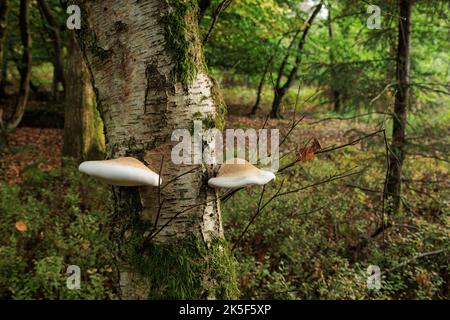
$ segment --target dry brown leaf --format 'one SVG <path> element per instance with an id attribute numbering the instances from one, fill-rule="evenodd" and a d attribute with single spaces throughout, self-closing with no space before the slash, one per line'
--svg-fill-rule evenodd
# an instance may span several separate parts
<path id="1" fill-rule="evenodd" d="M 90 243 L 88 242 L 84 242 L 80 244 L 81 249 L 85 250 L 89 248 L 90 247 Z"/>
<path id="2" fill-rule="evenodd" d="M 422 286 L 427 287 L 430 285 L 430 281 L 428 280 L 426 276 L 423 272 L 419 272 L 419 273 L 416 277 L 416 279 Z"/>
<path id="3" fill-rule="evenodd" d="M 314 159 L 315 152 L 321 150 L 321 146 L 317 138 L 312 138 L 306 145 L 305 147 L 302 147 L 297 150 L 297 158 L 302 162 L 306 162 L 311 160 Z"/>
<path id="4" fill-rule="evenodd" d="M 16 230 L 20 231 L 18 232 L 23 232 L 27 231 L 27 224 L 26 226 L 25 222 L 21 221 L 17 221 L 15 224 Z"/>

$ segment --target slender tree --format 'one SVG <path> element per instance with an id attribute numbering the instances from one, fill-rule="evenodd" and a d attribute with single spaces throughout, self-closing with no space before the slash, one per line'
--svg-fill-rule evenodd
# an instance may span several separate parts
<path id="1" fill-rule="evenodd" d="M 290 32 L 286 32 L 286 33 L 282 35 L 276 44 L 276 50 L 272 53 L 264 66 L 260 81 L 258 85 L 256 99 L 254 105 L 253 105 L 251 110 L 250 115 L 255 115 L 259 107 L 261 99 L 262 92 L 267 74 L 270 68 L 272 67 L 273 61 L 279 52 L 280 46 L 281 43 Z M 299 32 L 296 32 L 296 34 L 291 42 L 289 46 L 288 51 L 290 50 Z M 285 58 L 282 63 L 286 63 L 287 57 L 288 59 L 289 52 L 288 52 L 285 57 Z"/>
<path id="2" fill-rule="evenodd" d="M 121 298 L 126 299 L 165 298 L 191 298 L 195 299 L 236 297 L 237 289 L 233 259 L 223 234 L 219 202 L 216 192 L 207 186 L 207 178 L 211 173 L 212 167 L 195 164 L 176 164 L 171 161 L 171 149 L 177 142 L 171 141 L 173 130 L 181 128 L 188 130 L 193 127 L 193 120 L 200 116 L 210 120 L 207 124 L 219 126 L 223 123 L 222 110 L 223 106 L 217 86 L 207 73 L 204 61 L 198 23 L 198 1 L 151 0 L 145 1 L 125 1 L 119 0 L 97 1 L 76 1 L 82 10 L 83 24 L 79 34 L 81 47 L 87 60 L 105 127 L 108 157 L 133 156 L 145 162 L 155 171 L 160 172 L 163 182 L 159 188 L 113 188 L 114 213 L 111 219 L 111 238 L 117 261 Z"/>
<path id="3" fill-rule="evenodd" d="M 7 24 L 9 8 L 8 0 L 0 0 L 0 95 L 4 95 L 4 89 L 6 78 L 6 64 L 4 63 L 5 49 L 7 34 Z"/>
<path id="4" fill-rule="evenodd" d="M 279 69 L 278 76 L 276 81 L 276 85 L 274 89 L 274 98 L 272 103 L 272 107 L 270 116 L 273 118 L 277 118 L 281 117 L 280 108 L 282 100 L 284 96 L 294 82 L 297 76 L 298 69 L 300 66 L 302 53 L 306 40 L 307 36 L 314 21 L 316 17 L 320 11 L 322 7 L 322 3 L 319 3 L 315 8 L 310 16 L 307 21 L 303 30 L 302 36 L 298 44 L 295 56 L 295 60 L 294 65 L 290 71 L 284 84 L 282 84 L 282 80 L 284 76 L 284 71 L 286 64 L 282 63 Z M 297 34 L 294 37 L 296 40 Z"/>
<path id="5" fill-rule="evenodd" d="M 0 109 L 0 150 L 7 146 L 7 135 L 14 130 L 19 124 L 24 114 L 28 99 L 30 85 L 31 67 L 31 62 L 32 58 L 31 53 L 31 38 L 29 28 L 30 6 L 30 0 L 20 0 L 20 8 L 19 21 L 22 49 L 22 57 L 18 65 L 20 77 L 19 91 L 16 104 L 11 116 L 6 119 L 6 115 L 2 114 L 4 113 L 2 109 Z"/>
<path id="6" fill-rule="evenodd" d="M 406 144 L 406 134 L 405 132 L 407 120 L 407 111 L 409 103 L 409 90 L 410 84 L 409 80 L 410 62 L 411 21 L 412 0 L 399 0 L 399 20 L 397 50 L 397 64 L 396 75 L 397 83 L 394 107 L 392 141 L 390 149 L 388 177 L 386 187 L 387 197 L 389 206 L 387 211 L 393 214 L 397 213 L 400 207 L 401 193 L 401 189 L 402 167 L 405 155 L 404 149 Z"/>
<path id="7" fill-rule="evenodd" d="M 65 85 L 65 80 L 63 68 L 62 45 L 61 33 L 60 32 L 59 25 L 52 12 L 46 0 L 37 0 L 40 9 L 48 25 L 50 35 L 52 39 L 53 45 L 53 51 L 54 55 L 53 60 L 54 69 L 52 85 L 52 97 L 57 100 L 58 91 L 58 87 L 60 83 L 64 91 Z"/>

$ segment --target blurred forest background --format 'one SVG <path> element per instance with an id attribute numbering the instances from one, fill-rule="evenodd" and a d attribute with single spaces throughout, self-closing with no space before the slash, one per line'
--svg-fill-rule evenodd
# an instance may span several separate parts
<path id="1" fill-rule="evenodd" d="M 226 128 L 281 128 L 283 176 L 264 190 L 268 194 L 276 194 L 281 180 L 298 189 L 329 179 L 299 192 L 277 197 L 260 212 L 258 203 L 261 187 L 250 188 L 236 194 L 222 204 L 225 234 L 234 247 L 237 262 L 240 297 L 247 299 L 450 299 L 449 244 L 449 156 L 450 92 L 449 75 L 450 5 L 449 1 L 427 0 L 411 2 L 411 17 L 403 21 L 411 26 L 410 53 L 399 50 L 399 24 L 401 17 L 398 0 L 369 1 L 357 0 L 322 1 L 290 0 L 199 0 L 199 18 L 208 70 L 220 84 L 227 108 Z M 80 160 L 104 158 L 105 138 L 89 76 L 73 31 L 66 29 L 67 5 L 58 0 L 0 0 L 0 299 L 117 299 L 113 262 L 108 250 L 106 228 L 111 208 L 107 205 L 108 187 L 83 176 L 76 170 Z M 79 265 L 83 269 L 81 290 L 67 290 L 65 269 L 69 264 Z M 366 285 L 369 265 L 378 265 L 383 273 L 381 290 L 369 290 Z M 398 65 L 404 58 L 409 60 L 410 68 L 407 86 L 399 84 Z M 380 28 L 367 27 L 373 12 L 366 11 L 370 3 L 380 8 Z M 351 169 L 359 173 L 343 179 L 328 178 Z M 391 157 L 402 149 L 403 165 L 397 168 Z M 315 154 L 307 147 L 316 140 L 321 146 Z M 404 92 L 408 97 L 405 109 L 399 102 Z M 395 181 L 394 167 L 401 170 L 400 181 Z M 386 195 L 390 187 L 394 196 L 389 204 Z M 289 167 L 296 155 L 300 163 Z M 242 231 L 254 220 L 243 236 Z"/>

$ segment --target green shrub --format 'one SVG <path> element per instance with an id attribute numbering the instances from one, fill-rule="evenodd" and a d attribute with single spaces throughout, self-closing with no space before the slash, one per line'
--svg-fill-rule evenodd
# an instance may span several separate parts
<path id="1" fill-rule="evenodd" d="M 101 185 L 83 177 L 70 165 L 58 172 L 43 173 L 35 164 L 25 169 L 23 175 L 26 180 L 22 185 L 10 185 L 0 181 L 0 256 L 0 299 L 116 299 L 115 289 L 112 284 L 112 259 L 106 246 L 108 242 L 107 235 L 104 231 L 108 221 L 109 208 L 105 206 L 107 193 Z M 81 280 L 80 289 L 69 290 L 66 285 L 67 277 L 66 272 L 68 265 L 78 265 L 81 270 Z"/>
<path id="2" fill-rule="evenodd" d="M 426 182 L 419 185 L 405 182 L 403 188 L 404 207 L 402 213 L 390 219 L 390 226 L 376 237 L 369 238 L 381 224 L 382 194 L 385 170 L 382 141 L 373 140 L 361 149 L 349 148 L 316 158 L 277 177 L 277 182 L 266 185 L 265 200 L 275 193 L 281 180 L 285 179 L 283 191 L 314 183 L 307 176 L 320 180 L 338 172 L 342 172 L 358 164 L 364 169 L 363 174 L 336 181 L 278 198 L 265 208 L 236 248 L 235 252 L 239 265 L 242 298 L 251 299 L 449 299 L 448 285 L 450 280 L 449 250 L 422 257 L 423 253 L 449 249 L 450 222 L 444 188 Z M 229 241 L 235 242 L 256 210 L 261 188 L 253 187 L 245 189 L 223 204 L 224 228 Z M 442 162 L 409 156 L 405 163 L 405 179 L 417 181 L 445 180 L 447 168 Z M 382 278 L 380 290 L 367 289 L 366 284 L 368 276 L 367 269 L 371 265 L 377 265 L 385 273 Z M 354 186 L 363 186 L 365 191 Z"/>

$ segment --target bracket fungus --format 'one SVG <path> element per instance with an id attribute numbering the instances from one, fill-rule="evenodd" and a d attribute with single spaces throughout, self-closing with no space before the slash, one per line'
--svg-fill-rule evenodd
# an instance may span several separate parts
<path id="1" fill-rule="evenodd" d="M 209 179 L 208 184 L 210 187 L 219 188 L 238 188 L 250 185 L 263 185 L 276 178 L 274 172 L 259 169 L 245 160 L 243 159 L 235 158 L 229 160 L 222 164 L 218 172 L 217 176 Z"/>
<path id="2" fill-rule="evenodd" d="M 160 185 L 162 181 L 158 174 L 152 171 L 140 161 L 131 157 L 125 157 L 116 159 L 97 161 L 86 161 L 80 164 L 79 171 L 111 185 L 122 186 L 156 186 Z"/>

